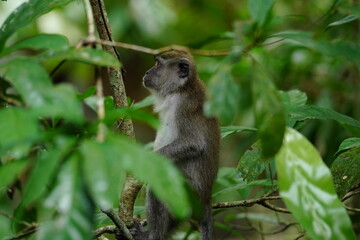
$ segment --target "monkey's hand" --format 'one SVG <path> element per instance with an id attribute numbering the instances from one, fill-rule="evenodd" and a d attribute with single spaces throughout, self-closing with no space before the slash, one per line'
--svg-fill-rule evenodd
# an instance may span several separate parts
<path id="1" fill-rule="evenodd" d="M 135 240 L 147 240 L 148 238 L 148 231 L 141 225 L 139 221 L 135 220 L 134 219 L 134 224 L 129 230 Z"/>

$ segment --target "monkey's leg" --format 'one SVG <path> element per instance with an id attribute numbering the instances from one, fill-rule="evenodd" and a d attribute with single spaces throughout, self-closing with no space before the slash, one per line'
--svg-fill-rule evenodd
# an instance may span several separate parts
<path id="1" fill-rule="evenodd" d="M 176 222 L 166 207 L 148 190 L 147 197 L 147 210 L 149 230 L 149 240 L 164 240 L 168 238 L 170 234 L 172 229 L 176 226 Z"/>
<path id="2" fill-rule="evenodd" d="M 211 208 L 211 204 L 207 204 L 204 208 L 204 215 L 202 219 L 199 223 L 200 232 L 201 234 L 201 240 L 212 240 L 212 221 Z"/>

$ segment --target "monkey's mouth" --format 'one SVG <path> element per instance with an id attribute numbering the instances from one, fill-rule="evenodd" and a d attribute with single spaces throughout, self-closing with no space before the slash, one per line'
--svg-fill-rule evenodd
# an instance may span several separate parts
<path id="1" fill-rule="evenodd" d="M 143 85 L 147 88 L 154 88 L 154 85 L 152 81 L 148 79 L 147 80 L 144 76 L 143 81 Z"/>

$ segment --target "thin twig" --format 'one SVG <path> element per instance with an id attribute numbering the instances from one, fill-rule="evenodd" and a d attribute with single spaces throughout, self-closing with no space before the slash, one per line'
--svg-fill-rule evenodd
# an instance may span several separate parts
<path id="1" fill-rule="evenodd" d="M 279 196 L 264 196 L 259 198 L 253 199 L 245 200 L 230 202 L 224 202 L 213 204 L 212 208 L 216 209 L 220 208 L 224 208 L 243 207 L 250 207 L 256 204 L 261 205 L 272 210 L 285 213 L 291 213 L 286 209 L 277 207 L 267 202 L 267 201 L 272 200 L 279 200 L 282 198 Z"/>
<path id="2" fill-rule="evenodd" d="M 31 234 L 35 233 L 35 232 L 37 229 L 37 224 L 32 224 L 23 230 L 18 234 L 14 237 L 6 239 L 9 240 L 18 240 L 26 237 L 30 235 Z"/>
<path id="3" fill-rule="evenodd" d="M 102 80 L 99 71 L 96 71 L 96 93 L 97 101 L 96 99 L 97 111 L 98 118 L 100 121 L 98 127 L 97 137 L 97 141 L 99 142 L 103 142 L 105 139 L 105 129 L 106 129 L 104 124 L 102 121 L 105 117 L 104 95 L 103 92 Z"/>
<path id="4" fill-rule="evenodd" d="M 99 228 L 96 230 L 95 230 L 94 234 L 93 234 L 95 238 L 99 238 L 102 235 L 106 233 L 111 234 L 115 234 L 119 232 L 118 228 L 114 225 L 107 225 L 109 226 L 104 226 Z"/>
<path id="5" fill-rule="evenodd" d="M 24 221 L 19 220 L 15 218 L 11 215 L 1 210 L 0 211 L 0 215 L 2 215 L 14 221 L 15 222 L 16 222 L 27 227 L 30 227 L 34 225 L 34 224 Z"/>
<path id="6" fill-rule="evenodd" d="M 6 102 L 15 106 L 21 106 L 22 104 L 21 102 L 15 99 L 8 97 L 1 91 L 0 92 L 0 98 L 4 100 Z"/>
<path id="7" fill-rule="evenodd" d="M 87 17 L 88 29 L 88 39 L 96 39 L 95 32 L 95 28 L 93 12 L 89 0 L 84 0 L 85 9 Z"/>

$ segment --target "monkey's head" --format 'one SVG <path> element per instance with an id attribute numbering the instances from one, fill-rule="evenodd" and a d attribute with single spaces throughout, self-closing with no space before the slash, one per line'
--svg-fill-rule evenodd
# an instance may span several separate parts
<path id="1" fill-rule="evenodd" d="M 145 87 L 163 96 L 180 91 L 192 82 L 196 80 L 196 71 L 194 62 L 192 57 L 187 51 L 173 50 L 160 54 L 155 57 L 155 65 L 151 69 L 146 72 L 143 78 L 143 83 Z"/>

